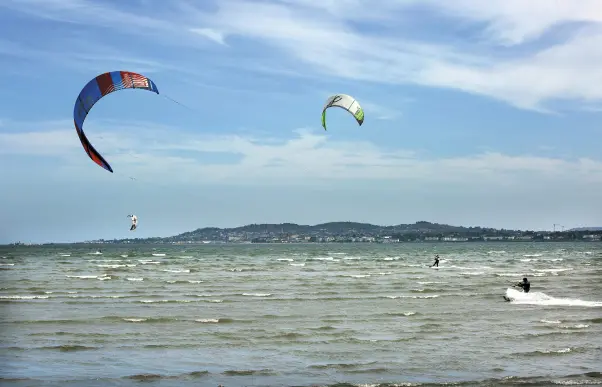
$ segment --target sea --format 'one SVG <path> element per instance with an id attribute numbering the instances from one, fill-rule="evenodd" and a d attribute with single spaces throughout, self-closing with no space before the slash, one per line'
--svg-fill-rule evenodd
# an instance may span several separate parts
<path id="1" fill-rule="evenodd" d="M 483 243 L 319 244 L 92 245 L 22 246 L 0 247 L 0 386 L 174 386 L 440 386 L 501 386 L 602 385 L 602 242 L 557 243 L 489 242 Z M 520 293 L 511 287 L 525 276 L 531 281 L 531 293 Z M 441 257 L 439 268 L 431 268 L 436 253 Z"/>

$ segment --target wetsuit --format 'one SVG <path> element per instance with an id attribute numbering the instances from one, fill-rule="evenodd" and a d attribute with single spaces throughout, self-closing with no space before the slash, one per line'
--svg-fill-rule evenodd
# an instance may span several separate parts
<path id="1" fill-rule="evenodd" d="M 521 282 L 516 285 L 520 287 L 521 287 L 525 293 L 528 293 L 530 289 L 530 283 L 527 279 L 527 281 Z"/>
<path id="2" fill-rule="evenodd" d="M 134 215 L 131 216 L 132 220 L 132 225 L 130 229 L 130 231 L 132 231 L 136 229 L 137 227 L 137 217 Z"/>
<path id="3" fill-rule="evenodd" d="M 431 266 L 434 266 L 438 267 L 439 262 L 439 258 L 437 257 L 436 256 L 434 264 Z"/>

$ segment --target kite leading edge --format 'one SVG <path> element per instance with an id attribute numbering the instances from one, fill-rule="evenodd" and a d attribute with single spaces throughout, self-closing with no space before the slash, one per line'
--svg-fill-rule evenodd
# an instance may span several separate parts
<path id="1" fill-rule="evenodd" d="M 84 121 L 94 104 L 106 95 L 119 90 L 128 89 L 144 89 L 159 94 L 158 88 L 154 82 L 147 77 L 136 73 L 125 71 L 112 71 L 97 76 L 86 84 L 77 97 L 74 108 L 74 125 L 79 138 L 85 151 L 94 162 L 103 168 L 113 173 L 113 169 L 92 145 L 86 136 L 83 130 L 83 125 Z"/>

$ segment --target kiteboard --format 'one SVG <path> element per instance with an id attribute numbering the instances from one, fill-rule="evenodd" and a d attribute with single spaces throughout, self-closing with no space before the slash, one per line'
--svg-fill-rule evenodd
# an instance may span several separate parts
<path id="1" fill-rule="evenodd" d="M 508 302 L 509 302 L 512 300 L 509 298 L 505 295 L 503 295 L 504 300 Z"/>

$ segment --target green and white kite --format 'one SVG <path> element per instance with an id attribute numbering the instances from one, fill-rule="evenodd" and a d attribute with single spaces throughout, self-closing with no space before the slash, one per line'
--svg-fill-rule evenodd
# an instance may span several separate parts
<path id="1" fill-rule="evenodd" d="M 331 107 L 338 107 L 342 108 L 346 110 L 353 115 L 360 126 L 363 124 L 364 118 L 364 111 L 356 100 L 356 99 L 348 95 L 344 94 L 337 94 L 329 97 L 323 109 L 322 114 L 322 125 L 326 131 L 326 110 Z"/>

